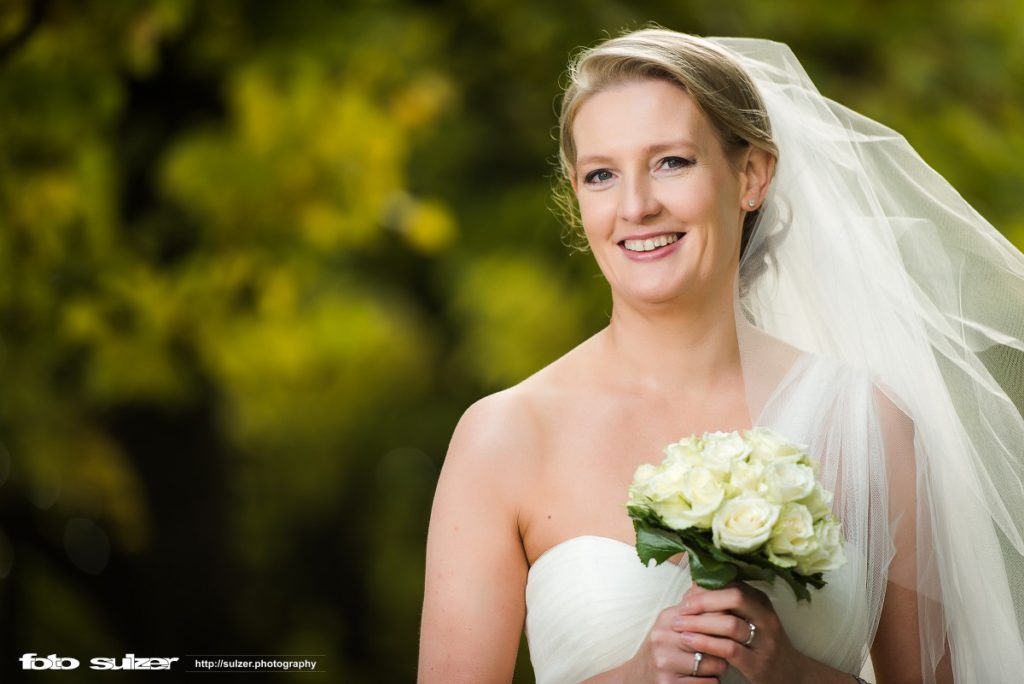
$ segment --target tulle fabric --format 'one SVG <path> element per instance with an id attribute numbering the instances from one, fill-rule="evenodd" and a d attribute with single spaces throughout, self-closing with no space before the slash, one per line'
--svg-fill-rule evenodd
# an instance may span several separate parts
<path id="1" fill-rule="evenodd" d="M 893 131 L 821 96 L 786 45 L 761 40 L 724 38 L 710 40 L 737 60 L 754 80 L 766 104 L 780 156 L 775 177 L 740 267 L 733 301 L 751 421 L 808 444 L 820 460 L 822 484 L 836 492 L 834 508 L 843 523 L 849 562 L 825 589 L 839 597 L 788 610 L 782 584 L 771 591 L 787 632 L 804 652 L 843 671 L 858 672 L 877 633 L 886 594 L 909 589 L 917 599 L 919 652 L 905 655 L 919 660 L 923 681 L 975 682 L 1018 682 L 1024 671 L 1021 616 L 1024 599 L 1024 341 L 1024 256 L 979 215 Z M 532 568 L 527 586 L 527 631 L 538 682 L 577 682 L 613 667 L 633 656 L 659 610 L 680 597 L 689 579 L 678 568 L 644 569 L 627 547 L 585 537 L 556 547 Z M 809 354 L 797 358 L 780 340 Z"/>
<path id="2" fill-rule="evenodd" d="M 755 410 L 777 373 L 773 337 L 868 374 L 876 391 L 867 423 L 879 425 L 883 449 L 880 463 L 862 434 L 833 434 L 823 454 L 826 484 L 833 477 L 838 485 L 836 505 L 848 537 L 866 545 L 865 594 L 872 640 L 886 592 L 898 587 L 914 591 L 918 599 L 920 659 L 924 682 L 940 681 L 946 653 L 957 682 L 1018 682 L 1024 669 L 1020 602 L 1024 593 L 1024 423 L 1020 411 L 1024 375 L 1024 256 L 968 205 L 897 133 L 821 96 L 787 46 L 757 39 L 712 39 L 738 60 L 756 83 L 766 105 L 780 155 L 776 175 L 741 265 L 737 289 L 737 326 L 750 406 Z M 861 412 L 866 406 L 848 401 L 843 411 Z"/>

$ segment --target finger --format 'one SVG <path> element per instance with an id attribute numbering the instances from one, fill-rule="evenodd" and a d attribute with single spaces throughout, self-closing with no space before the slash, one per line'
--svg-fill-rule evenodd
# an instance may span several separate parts
<path id="1" fill-rule="evenodd" d="M 684 595 L 698 595 L 717 592 L 727 588 L 735 588 L 746 594 L 764 601 L 770 601 L 766 593 L 745 581 L 739 580 L 729 583 L 718 589 L 706 589 L 696 584 L 692 584 Z"/>
<path id="2" fill-rule="evenodd" d="M 661 628 L 670 629 L 670 625 L 683 614 L 682 609 L 682 601 L 679 604 L 671 606 L 661 611 L 656 618 L 654 623 L 651 629 Z"/>
<path id="3" fill-rule="evenodd" d="M 684 598 L 680 614 L 689 615 L 710 612 L 731 612 L 756 623 L 759 618 L 763 618 L 767 612 L 772 611 L 771 603 L 763 593 L 755 589 L 735 583 L 718 590 L 708 590 L 693 593 Z"/>
<path id="4" fill-rule="evenodd" d="M 705 661 L 709 663 L 712 657 L 723 661 L 741 671 L 746 671 L 749 657 L 753 654 L 749 649 L 736 641 L 726 638 L 718 637 L 697 633 L 683 633 L 680 638 L 688 648 L 705 654 Z"/>
<path id="5" fill-rule="evenodd" d="M 700 661 L 696 676 L 693 673 L 693 657 L 686 658 L 686 666 L 677 671 L 673 671 L 680 682 L 717 682 L 723 677 L 729 668 L 729 664 L 725 660 L 709 655 L 700 654 L 704 656 Z"/>
<path id="6" fill-rule="evenodd" d="M 696 611 L 689 610 L 688 607 L 691 603 L 691 598 L 698 595 L 709 592 L 709 590 L 702 588 L 695 584 L 692 584 L 682 597 L 678 603 L 660 614 L 659 619 L 664 616 L 665 612 L 671 612 L 673 619 L 683 615 L 691 614 Z M 723 614 L 725 614 L 725 611 L 717 611 Z M 716 612 L 714 611 L 703 611 L 706 612 Z"/>
<path id="7" fill-rule="evenodd" d="M 679 619 L 693 616 L 697 614 L 704 615 L 731 615 L 735 617 L 735 614 L 727 611 L 709 611 L 697 613 L 685 612 L 681 607 L 677 607 L 670 615 L 659 616 L 656 623 L 662 626 L 672 629 L 672 625 L 676 624 Z"/>
<path id="8" fill-rule="evenodd" d="M 694 582 L 689 587 L 686 592 L 686 595 L 700 593 L 708 591 L 708 589 L 706 589 Z"/>
<path id="9" fill-rule="evenodd" d="M 652 665 L 655 671 L 663 675 L 684 676 L 692 676 L 694 663 L 694 656 L 692 652 L 682 650 L 677 634 L 675 638 L 671 641 L 665 641 L 650 654 Z M 698 670 L 698 676 L 707 674 L 712 675 L 719 670 L 721 666 L 708 664 L 714 657 L 702 655 L 702 663 Z"/>
<path id="10" fill-rule="evenodd" d="M 773 609 L 772 601 L 766 593 L 745 582 L 736 582 L 732 585 L 737 587 L 746 595 L 756 603 L 764 607 Z"/>
<path id="11" fill-rule="evenodd" d="M 687 652 L 689 657 L 686 664 L 686 670 L 681 673 L 687 676 L 704 677 L 720 677 L 724 675 L 728 669 L 729 665 L 725 660 L 701 651 L 701 658 L 696 675 L 693 675 L 694 656 L 691 652 Z"/>
<path id="12" fill-rule="evenodd" d="M 701 587 L 697 584 L 693 582 L 684 594 L 683 598 L 681 599 L 680 604 L 681 605 L 685 603 L 689 597 L 698 595 L 702 593 L 706 593 L 708 590 Z"/>
<path id="13" fill-rule="evenodd" d="M 726 612 L 735 611 L 744 606 L 747 601 L 746 595 L 737 585 L 729 585 L 721 589 L 689 592 L 683 599 L 681 613 L 686 614 L 696 614 L 708 612 Z"/>
<path id="14" fill-rule="evenodd" d="M 707 613 L 697 615 L 686 615 L 675 618 L 670 625 L 671 629 L 677 632 L 699 633 L 728 638 L 743 644 L 748 639 L 750 632 L 750 622 L 730 613 Z"/>

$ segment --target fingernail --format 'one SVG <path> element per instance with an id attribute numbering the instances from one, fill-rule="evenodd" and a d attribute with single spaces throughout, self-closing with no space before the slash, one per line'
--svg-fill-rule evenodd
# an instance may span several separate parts
<path id="1" fill-rule="evenodd" d="M 682 632 L 685 628 L 686 624 L 685 621 L 677 619 L 671 623 L 671 628 L 675 631 Z"/>
<path id="2" fill-rule="evenodd" d="M 695 642 L 695 635 L 690 633 L 683 633 L 681 636 L 681 640 L 686 644 L 691 645 Z"/>

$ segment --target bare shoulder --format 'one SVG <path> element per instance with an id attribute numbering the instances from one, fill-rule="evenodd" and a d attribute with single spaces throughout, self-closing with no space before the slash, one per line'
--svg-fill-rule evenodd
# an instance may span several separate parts
<path id="1" fill-rule="evenodd" d="M 455 428 L 448 455 L 460 456 L 481 451 L 485 454 L 502 455 L 520 451 L 537 440 L 539 427 L 535 403 L 529 391 L 524 391 L 521 384 L 481 398 L 466 409 Z"/>
<path id="2" fill-rule="evenodd" d="M 538 449 L 541 437 L 536 410 L 529 395 L 515 387 L 482 398 L 467 408 L 455 427 L 442 470 L 442 480 L 473 488 L 492 498 L 493 503 L 503 503 L 502 508 L 514 515 L 518 505 L 516 492 L 528 478 L 528 471 Z"/>
<path id="3" fill-rule="evenodd" d="M 558 413 L 557 409 L 576 395 L 587 390 L 588 340 L 555 361 L 514 386 L 484 397 L 473 404 L 465 411 L 455 429 L 449 451 L 449 458 L 480 460 L 480 465 L 490 465 L 506 472 L 509 467 L 528 466 L 543 453 L 551 430 L 555 428 L 552 417 Z"/>
<path id="4" fill-rule="evenodd" d="M 525 589 L 529 566 L 519 528 L 522 507 L 537 476 L 537 465 L 543 457 L 546 426 L 545 413 L 558 390 L 557 372 L 543 371 L 515 386 L 480 399 L 465 411 L 454 431 L 435 494 L 428 535 L 419 676 L 421 682 L 467 683 L 510 680 L 525 618 Z"/>

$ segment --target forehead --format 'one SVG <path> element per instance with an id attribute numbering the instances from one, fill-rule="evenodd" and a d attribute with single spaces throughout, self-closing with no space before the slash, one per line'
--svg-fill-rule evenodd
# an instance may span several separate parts
<path id="1" fill-rule="evenodd" d="M 706 118 L 689 94 L 679 86 L 663 80 L 646 80 L 623 83 L 601 91 L 589 97 L 581 105 L 573 122 L 572 132 L 578 158 L 591 154 L 612 155 L 671 141 L 686 141 L 701 149 L 705 145 L 710 129 Z"/>

